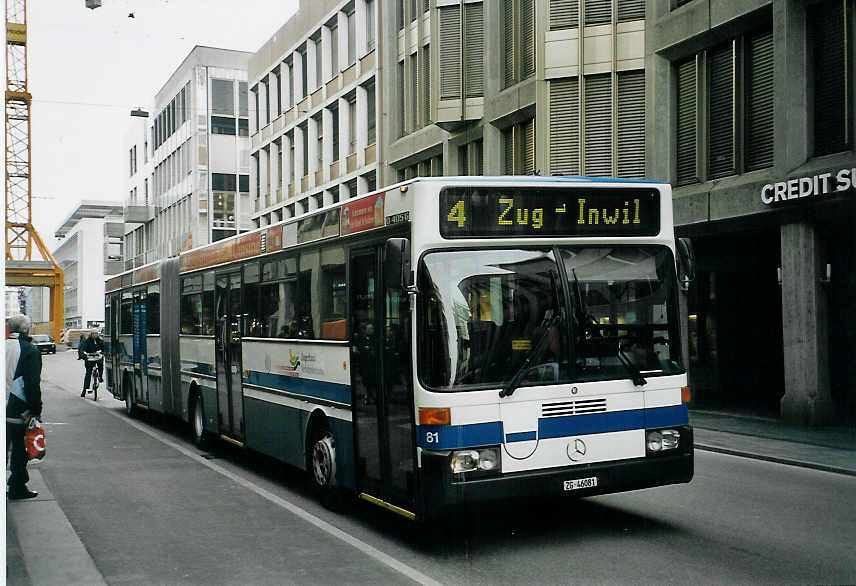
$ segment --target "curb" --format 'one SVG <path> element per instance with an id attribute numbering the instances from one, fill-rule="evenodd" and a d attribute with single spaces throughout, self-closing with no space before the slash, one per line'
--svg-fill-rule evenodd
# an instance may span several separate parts
<path id="1" fill-rule="evenodd" d="M 694 443 L 694 448 L 700 450 L 765 461 L 787 465 L 852 476 L 856 476 L 856 470 L 827 465 L 800 460 L 779 457 L 747 452 L 703 444 Z"/>

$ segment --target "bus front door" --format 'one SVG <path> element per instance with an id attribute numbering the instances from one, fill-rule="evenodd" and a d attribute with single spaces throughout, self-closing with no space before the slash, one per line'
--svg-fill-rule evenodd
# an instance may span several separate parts
<path id="1" fill-rule="evenodd" d="M 105 359 L 105 365 L 109 363 L 111 370 L 109 374 L 108 384 L 112 392 L 119 393 L 118 398 L 122 399 L 121 394 L 120 359 L 119 332 L 120 296 L 118 294 L 111 296 L 110 303 L 110 325 L 109 323 L 110 349 Z"/>
<path id="2" fill-rule="evenodd" d="M 218 414 L 220 433 L 228 439 L 241 443 L 244 437 L 241 357 L 241 277 L 239 272 L 217 275 L 215 293 L 216 322 L 215 341 Z"/>
<path id="3" fill-rule="evenodd" d="M 407 297 L 401 291 L 385 290 L 382 284 L 381 248 L 352 253 L 350 272 L 351 294 L 351 375 L 357 470 L 357 488 L 361 498 L 385 506 L 407 517 L 412 517 L 415 506 L 416 487 L 414 434 L 410 341 L 410 315 L 406 305 Z"/>

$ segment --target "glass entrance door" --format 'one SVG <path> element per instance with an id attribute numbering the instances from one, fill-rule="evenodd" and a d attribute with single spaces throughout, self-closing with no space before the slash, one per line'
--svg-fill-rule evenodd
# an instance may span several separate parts
<path id="1" fill-rule="evenodd" d="M 400 293 L 382 287 L 380 256 L 381 248 L 354 252 L 351 257 L 351 367 L 358 489 L 361 493 L 408 511 L 413 512 L 416 491 L 414 459 L 412 380 L 410 365 L 409 313 Z"/>
<path id="2" fill-rule="evenodd" d="M 243 421 L 243 400 L 241 370 L 241 278 L 238 272 L 217 275 L 215 287 L 216 324 L 215 341 L 218 413 L 220 432 L 228 437 L 242 441 L 244 436 Z"/>

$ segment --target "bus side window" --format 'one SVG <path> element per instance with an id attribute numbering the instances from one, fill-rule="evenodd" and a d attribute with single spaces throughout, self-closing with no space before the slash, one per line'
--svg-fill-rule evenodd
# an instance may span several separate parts
<path id="1" fill-rule="evenodd" d="M 213 271 L 209 271 L 203 274 L 202 309 L 202 334 L 207 335 L 214 335 L 215 331 L 215 302 L 214 289 L 215 279 Z"/>
<path id="2" fill-rule="evenodd" d="M 322 339 L 335 340 L 346 340 L 346 309 L 347 289 L 345 279 L 345 259 L 344 246 L 330 246 L 321 250 L 321 269 L 316 288 L 318 304 L 322 319 L 320 336 Z"/>
<path id="3" fill-rule="evenodd" d="M 195 275 L 182 279 L 180 313 L 181 333 L 189 335 L 202 335 L 202 275 Z"/>

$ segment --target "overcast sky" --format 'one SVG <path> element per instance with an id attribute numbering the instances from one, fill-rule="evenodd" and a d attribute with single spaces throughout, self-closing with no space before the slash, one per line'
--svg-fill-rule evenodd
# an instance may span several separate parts
<path id="1" fill-rule="evenodd" d="M 28 2 L 28 84 L 32 97 L 32 153 L 33 223 L 51 251 L 55 248 L 54 231 L 82 199 L 123 200 L 127 194 L 127 154 L 123 142 L 131 108 L 146 106 L 194 46 L 200 45 L 256 52 L 297 9 L 298 0 L 103 0 L 102 7 L 92 10 L 85 8 L 85 0 L 33 0 Z"/>

